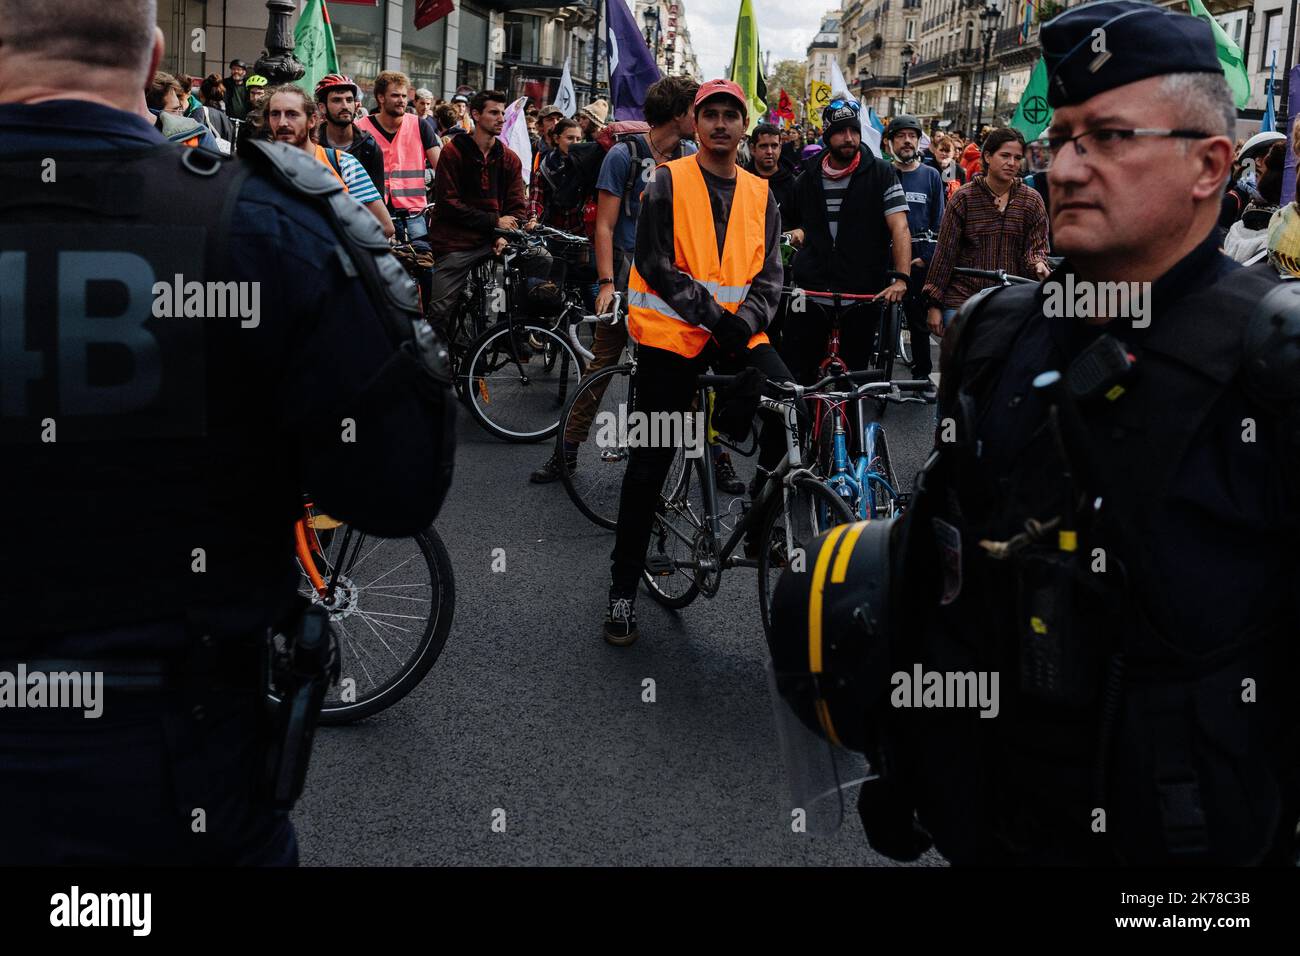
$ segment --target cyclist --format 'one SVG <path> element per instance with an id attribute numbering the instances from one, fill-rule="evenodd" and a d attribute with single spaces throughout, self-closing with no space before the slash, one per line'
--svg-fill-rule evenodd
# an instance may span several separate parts
<path id="1" fill-rule="evenodd" d="M 938 243 L 923 292 L 929 303 L 927 320 L 930 332 L 941 337 L 959 307 L 974 293 L 994 283 L 990 280 L 953 274 L 955 266 L 991 270 L 1001 270 L 1028 278 L 1044 279 L 1051 272 L 1046 261 L 1048 254 L 1048 223 L 1044 204 L 1038 193 L 1018 179 L 1025 143 L 1020 131 L 1001 127 L 988 134 L 983 143 L 984 175 L 976 175 L 970 184 L 953 195 L 943 219 Z"/>
<path id="2" fill-rule="evenodd" d="M 505 93 L 490 90 L 476 93 L 470 103 L 473 132 L 461 131 L 443 148 L 435 178 L 431 244 L 436 260 L 430 300 L 430 320 L 437 326 L 444 326 L 457 305 L 469 272 L 487 256 L 501 253 L 508 243 L 505 238 L 493 236 L 496 230 L 518 230 L 524 222 L 528 210 L 520 158 L 497 139 L 504 125 Z"/>
<path id="3" fill-rule="evenodd" d="M 712 366 L 725 373 L 756 366 L 768 379 L 789 380 L 789 373 L 763 332 L 774 315 L 781 289 L 780 216 L 766 181 L 737 167 L 736 156 L 746 125 L 748 105 L 738 84 L 717 78 L 704 83 L 695 95 L 693 116 L 702 151 L 659 166 L 646 188 L 630 278 L 628 330 L 640 345 L 636 378 L 638 412 L 690 413 L 697 389 L 697 376 Z M 638 638 L 633 604 L 653 526 L 655 506 L 673 457 L 674 448 L 633 447 L 622 485 L 604 637 L 609 643 L 626 647 Z M 785 451 L 781 430 L 765 426 L 761 439 L 760 467 L 772 468 Z"/>
<path id="4" fill-rule="evenodd" d="M 751 161 L 745 166 L 747 171 L 766 179 L 775 196 L 784 221 L 787 208 L 794 192 L 795 172 L 792 163 L 786 160 L 782 150 L 781 131 L 774 125 L 760 122 L 750 134 Z"/>
<path id="5" fill-rule="evenodd" d="M 383 71 L 374 82 L 374 94 L 381 109 L 356 121 L 357 126 L 374 137 L 383 152 L 385 175 L 385 198 L 400 241 L 408 242 L 417 248 L 427 247 L 428 228 L 425 219 L 427 201 L 424 172 L 426 162 L 436 168 L 441 148 L 430 125 L 421 123 L 420 118 L 405 111 L 411 83 L 406 74 L 398 71 Z"/>
<path id="6" fill-rule="evenodd" d="M 907 276 L 911 261 L 908 219 L 909 207 L 895 171 L 888 162 L 874 157 L 861 141 L 860 105 L 856 101 L 836 99 L 823 109 L 822 120 L 827 148 L 815 159 L 808 161 L 796 184 L 786 226 L 798 251 L 793 263 L 793 277 L 797 286 L 811 290 L 859 294 L 879 293 L 888 302 L 901 302 L 909 286 L 900 278 L 886 284 L 886 272 L 890 267 L 892 242 L 892 271 Z M 792 305 L 783 331 L 782 356 L 804 385 L 814 381 L 818 364 L 825 354 L 831 319 L 822 309 L 799 311 Z M 851 369 L 865 368 L 871 360 L 875 323 L 850 321 L 841 331 L 841 354 Z"/>
<path id="7" fill-rule="evenodd" d="M 913 344 L 913 372 L 916 379 L 928 378 L 932 369 L 931 351 L 924 298 L 920 294 L 925 282 L 926 272 L 935 248 L 932 238 L 927 241 L 924 236 L 936 237 L 942 221 L 945 201 L 945 189 L 941 175 L 935 168 L 921 163 L 919 143 L 923 128 L 916 117 L 904 114 L 892 118 L 885 135 L 895 170 L 909 207 L 907 218 L 912 238 L 911 282 L 909 292 L 904 301 L 904 309 Z M 937 401 L 937 391 L 932 387 L 922 395 L 930 403 Z"/>
<path id="8" fill-rule="evenodd" d="M 359 88 L 347 74 L 330 74 L 321 78 L 314 90 L 315 97 L 323 113 L 318 138 L 322 145 L 345 151 L 359 160 L 371 179 L 374 187 L 383 195 L 386 182 L 383 151 L 374 137 L 362 129 L 354 122 L 361 97 Z"/>
<path id="9" fill-rule="evenodd" d="M 301 88 L 292 83 L 271 88 L 266 102 L 265 121 L 275 140 L 308 153 L 325 165 L 344 186 L 351 196 L 367 208 L 379 223 L 387 239 L 394 235 L 394 227 L 380 195 L 359 160 L 343 151 L 324 147 L 312 141 L 312 133 L 319 122 L 312 98 Z"/>

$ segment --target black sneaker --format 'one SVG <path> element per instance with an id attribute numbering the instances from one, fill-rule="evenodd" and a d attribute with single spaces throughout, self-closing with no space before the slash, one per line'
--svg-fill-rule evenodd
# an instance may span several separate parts
<path id="1" fill-rule="evenodd" d="M 714 468 L 715 482 L 718 490 L 733 495 L 739 495 L 745 492 L 746 486 L 734 470 L 729 454 L 724 452 L 718 455 L 714 461 Z"/>
<path id="2" fill-rule="evenodd" d="M 611 588 L 609 594 L 609 603 L 603 629 L 604 640 L 613 645 L 623 647 L 632 645 L 639 636 L 635 616 L 635 590 L 629 595 L 620 594 Z"/>
<path id="3" fill-rule="evenodd" d="M 540 468 L 531 473 L 529 482 L 540 484 L 551 483 L 561 479 L 560 462 L 560 456 L 559 452 L 553 452 Z M 570 450 L 566 448 L 563 455 L 565 466 L 569 475 L 573 474 L 576 469 L 577 455 L 576 449 Z"/>
<path id="4" fill-rule="evenodd" d="M 928 404 L 936 404 L 938 397 L 937 387 L 932 384 L 931 385 L 917 393 Z"/>

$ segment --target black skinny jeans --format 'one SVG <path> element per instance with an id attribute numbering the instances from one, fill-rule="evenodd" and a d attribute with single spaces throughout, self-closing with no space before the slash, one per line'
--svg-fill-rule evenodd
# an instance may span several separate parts
<path id="1" fill-rule="evenodd" d="M 639 345 L 635 388 L 637 412 L 685 412 L 691 410 L 697 391 L 697 377 L 712 368 L 717 374 L 734 374 L 746 367 L 756 367 L 770 380 L 791 381 L 790 373 L 773 347 L 762 343 L 748 350 L 743 357 L 724 357 L 713 339 L 696 358 L 687 358 L 670 351 Z M 622 594 L 633 593 L 641 576 L 658 501 L 676 449 L 668 448 L 633 447 L 623 480 L 615 545 L 613 550 L 612 584 Z M 764 412 L 759 442 L 759 466 L 771 471 L 787 451 L 783 423 Z"/>

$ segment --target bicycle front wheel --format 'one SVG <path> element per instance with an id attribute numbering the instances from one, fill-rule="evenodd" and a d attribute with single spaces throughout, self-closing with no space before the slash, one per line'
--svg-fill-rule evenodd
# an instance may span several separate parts
<path id="1" fill-rule="evenodd" d="M 767 520 L 759 554 L 758 586 L 760 609 L 765 635 L 771 637 L 771 598 L 781 573 L 789 566 L 798 572 L 812 573 L 807 563 L 809 543 L 819 534 L 835 526 L 853 521 L 854 517 L 847 503 L 824 483 L 804 475 L 794 479 L 792 486 L 786 489 L 783 501 L 771 511 Z"/>
<path id="2" fill-rule="evenodd" d="M 580 381 L 583 365 L 567 340 L 550 329 L 538 325 L 503 322 L 484 333 L 469 348 L 460 372 L 466 401 L 475 418 L 485 430 L 497 437 L 510 442 L 538 442 L 552 437 L 557 430 L 564 405 Z"/>
<path id="3" fill-rule="evenodd" d="M 651 539 L 647 550 L 643 580 L 652 599 L 668 609 L 680 609 L 692 603 L 700 593 L 698 580 L 699 556 L 697 549 L 705 535 L 705 511 L 699 491 L 693 492 L 688 461 L 680 487 L 671 495 L 662 495 L 652 525 Z"/>
<path id="4" fill-rule="evenodd" d="M 561 469 L 561 480 L 567 493 L 580 512 L 597 525 L 612 530 L 616 529 L 622 483 L 630 455 L 626 436 L 619 433 L 618 424 L 632 409 L 632 365 L 624 364 L 603 369 L 583 380 L 566 405 L 557 438 L 556 452 L 559 460 L 564 461 L 566 436 L 571 435 L 580 443 L 574 457 L 574 470 Z M 677 496 L 686 480 L 688 463 L 683 447 L 675 451 L 662 494 L 669 499 Z"/>
<path id="5" fill-rule="evenodd" d="M 333 525 L 332 520 L 318 513 L 308 534 L 314 537 L 313 557 L 318 574 L 331 585 L 328 599 L 322 598 L 303 569 L 299 592 L 327 610 L 340 644 L 340 682 L 328 690 L 319 720 L 324 724 L 343 724 L 369 717 L 399 701 L 422 680 L 439 657 L 451 630 L 455 603 L 455 586 L 450 557 L 433 527 L 408 538 L 394 539 L 372 537 L 342 524 L 322 531 L 321 520 Z"/>

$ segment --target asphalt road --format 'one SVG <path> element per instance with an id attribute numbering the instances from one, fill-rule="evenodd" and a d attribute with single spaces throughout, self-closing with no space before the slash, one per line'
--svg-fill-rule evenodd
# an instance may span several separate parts
<path id="1" fill-rule="evenodd" d="M 550 446 L 499 443 L 462 413 L 455 482 L 436 525 L 452 556 L 458 592 L 454 628 L 441 658 L 424 682 L 399 704 L 358 725 L 320 730 L 307 788 L 295 814 L 304 865 L 893 865 L 868 848 L 854 810 L 857 789 L 849 791 L 845 824 L 831 837 L 793 832 L 784 766 L 778 750 L 765 672 L 766 655 L 753 570 L 739 568 L 724 574 L 720 594 L 675 614 L 661 609 L 642 593 L 636 605 L 642 638 L 630 648 L 609 647 L 601 638 L 612 534 L 584 520 L 560 485 L 531 486 L 526 475 L 549 454 Z M 932 438 L 932 406 L 892 406 L 885 417 L 896 473 L 908 488 Z M 505 549 L 505 571 L 492 571 L 496 548 Z M 642 701 L 645 679 L 654 680 L 655 702 Z M 943 864 L 933 853 L 922 864 Z"/>

